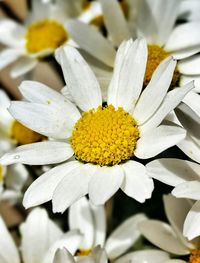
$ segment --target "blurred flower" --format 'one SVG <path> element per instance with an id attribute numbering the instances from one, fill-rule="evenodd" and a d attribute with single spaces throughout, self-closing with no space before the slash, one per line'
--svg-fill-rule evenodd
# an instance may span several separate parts
<path id="1" fill-rule="evenodd" d="M 17 145 L 21 145 L 40 141 L 44 139 L 45 139 L 45 137 L 29 129 L 18 122 L 12 117 L 8 111 L 11 101 L 7 95 L 4 91 L 0 89 L 0 134 L 1 152 L 4 153 L 14 146 Z"/>
<path id="2" fill-rule="evenodd" d="M 90 252 L 95 246 L 100 245 L 104 248 L 107 254 L 110 261 L 113 262 L 113 260 L 119 262 L 123 261 L 123 254 L 137 241 L 140 236 L 140 233 L 138 229 L 138 224 L 147 218 L 143 214 L 139 214 L 132 216 L 128 218 L 117 228 L 111 233 L 106 240 L 106 218 L 104 206 L 94 206 L 86 199 L 88 198 L 83 197 L 69 208 L 69 229 L 78 229 L 83 235 L 83 239 L 78 251 L 77 255 L 82 256 L 89 254 Z"/>
<path id="3" fill-rule="evenodd" d="M 34 0 L 32 3 L 32 10 L 29 14 L 24 25 L 22 25 L 12 20 L 6 19 L 2 19 L 0 22 L 0 43 L 9 46 L 0 53 L 0 69 L 2 69 L 8 65 L 16 61 L 14 66 L 11 71 L 11 75 L 13 78 L 18 77 L 32 70 L 37 64 L 42 57 L 48 56 L 54 53 L 55 49 L 67 43 L 69 44 L 76 45 L 75 44 L 69 35 L 65 23 L 74 15 L 81 15 L 77 11 L 84 12 L 86 8 L 84 2 L 88 3 L 88 8 L 91 12 L 87 12 L 87 16 L 92 16 L 96 3 L 89 4 L 89 2 L 84 0 L 80 1 L 70 1 L 58 0 L 54 2 L 50 1 Z"/>
<path id="4" fill-rule="evenodd" d="M 134 39 L 139 36 L 145 37 L 148 44 L 148 57 L 146 71 L 144 81 L 144 88 L 149 82 L 153 73 L 159 64 L 167 57 L 172 56 L 178 60 L 177 66 L 172 79 L 171 88 L 184 85 L 192 80 L 195 80 L 195 89 L 188 93 L 184 100 L 187 105 L 193 109 L 193 102 L 196 101 L 196 104 L 200 104 L 200 98 L 198 94 L 200 90 L 200 55 L 196 54 L 200 51 L 200 35 L 199 33 L 200 21 L 191 22 L 175 25 L 177 19 L 179 14 L 180 5 L 182 1 L 177 1 L 171 0 L 167 1 L 163 0 L 158 1 L 144 0 L 135 0 L 134 4 L 130 4 L 131 1 L 126 1 L 129 7 L 129 19 L 126 21 L 120 5 L 116 0 L 100 0 L 102 8 L 105 26 L 107 30 L 107 39 L 91 27 L 76 20 L 67 22 L 68 31 L 78 45 L 94 57 L 93 58 L 86 55 L 88 61 L 93 67 L 95 73 L 101 84 L 102 90 L 106 89 L 111 77 L 113 67 L 116 54 L 115 48 L 119 46 L 122 41 L 131 37 Z M 198 109 L 198 114 L 200 117 L 200 109 Z M 105 101 L 107 99 L 105 94 Z"/>
<path id="5" fill-rule="evenodd" d="M 17 248 L 1 217 L 0 218 L 0 245 L 1 243 L 0 257 L 4 260 L 1 262 L 8 262 L 17 263 L 21 262 L 26 263 L 34 262 L 41 263 L 49 263 L 53 262 L 54 255 L 58 248 L 66 248 L 73 254 L 75 253 L 81 241 L 81 235 L 76 231 L 70 231 L 64 234 L 53 221 L 49 219 L 46 211 L 40 208 L 36 208 L 30 212 L 25 222 L 21 224 L 20 228 L 21 238 L 21 242 L 20 249 Z M 22 256 L 22 260 L 20 259 Z"/>
<path id="6" fill-rule="evenodd" d="M 117 53 L 115 70 L 108 91 L 108 106 L 102 106 L 102 99 L 99 85 L 93 73 L 76 49 L 69 46 L 57 51 L 57 59 L 61 65 L 67 87 L 77 107 L 64 96 L 37 82 L 23 82 L 20 88 L 23 95 L 29 102 L 12 102 L 9 110 L 16 119 L 32 129 L 55 140 L 21 146 L 1 157 L 1 164 L 22 163 L 36 165 L 54 164 L 65 161 L 74 155 L 77 160 L 65 163 L 50 170 L 35 181 L 25 194 L 24 202 L 25 208 L 43 203 L 53 199 L 53 212 L 62 212 L 81 197 L 89 193 L 90 198 L 94 204 L 103 204 L 120 188 L 129 196 L 142 203 L 150 197 L 153 189 L 153 181 L 147 176 L 145 166 L 139 161 L 131 159 L 135 156 L 142 159 L 151 158 L 168 148 L 180 142 L 185 136 L 185 130 L 178 126 L 160 125 L 165 116 L 175 108 L 183 98 L 193 87 L 192 82 L 181 89 L 177 88 L 167 93 L 176 63 L 171 57 L 164 60 L 155 72 L 147 88 L 142 93 L 143 79 L 147 56 L 146 42 L 142 39 L 134 42 L 132 40 L 122 43 Z M 85 112 L 81 115 L 78 109 Z M 60 141 L 68 138 L 67 142 Z"/>
<path id="7" fill-rule="evenodd" d="M 139 227 L 143 235 L 151 242 L 163 250 L 178 256 L 189 255 L 189 260 L 186 262 L 192 263 L 199 262 L 200 258 L 199 238 L 189 241 L 184 237 L 182 233 L 184 221 L 187 214 L 191 206 L 190 200 L 184 199 L 178 199 L 170 195 L 164 196 L 165 211 L 168 219 L 170 223 L 170 225 L 166 223 L 156 220 L 147 220 L 140 223 Z"/>
<path id="8" fill-rule="evenodd" d="M 198 200 L 191 209 L 186 219 L 184 227 L 184 235 L 191 239 L 200 235 L 200 200 L 200 176 L 199 178 L 200 170 L 200 165 L 196 163 L 184 160 L 167 158 L 158 159 L 151 162 L 147 164 L 147 172 L 149 176 L 162 182 L 166 184 L 170 185 L 174 187 L 172 194 L 178 198 L 187 198 L 195 200 Z"/>
<path id="9" fill-rule="evenodd" d="M 82 263 L 106 263 L 108 262 L 107 257 L 105 251 L 98 246 L 99 247 L 94 248 L 90 255 L 82 257 L 74 257 L 65 249 L 58 249 L 56 252 L 53 263 L 65 263 L 63 262 L 72 263 L 77 263 L 75 262 Z"/>

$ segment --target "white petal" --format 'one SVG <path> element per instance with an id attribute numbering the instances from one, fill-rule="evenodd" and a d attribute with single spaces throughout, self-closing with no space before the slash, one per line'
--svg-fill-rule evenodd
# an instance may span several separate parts
<path id="1" fill-rule="evenodd" d="M 140 232 L 138 228 L 138 224 L 147 218 L 142 214 L 137 214 L 127 219 L 116 229 L 111 234 L 108 238 L 105 245 L 105 249 L 107 253 L 110 260 L 114 259 L 118 257 L 128 250 L 137 240 L 140 236 Z"/>
<path id="2" fill-rule="evenodd" d="M 176 186 L 189 180 L 199 180 L 200 171 L 200 167 L 198 164 L 191 162 L 183 160 L 167 158 L 162 158 L 164 159 L 158 159 L 148 163 L 146 166 L 147 170 L 149 176 L 158 180 L 164 183 L 172 186 Z"/>
<path id="3" fill-rule="evenodd" d="M 53 194 L 53 200 L 52 198 L 53 208 L 53 212 L 59 212 L 63 213 L 67 208 L 82 197 L 88 193 L 88 185 L 92 175 L 95 172 L 93 167 L 90 165 L 83 165 L 73 170 L 64 177 L 58 184 Z"/>
<path id="4" fill-rule="evenodd" d="M 200 73 L 200 68 L 199 70 L 200 64 L 200 55 L 195 55 L 193 56 L 183 60 L 179 61 L 178 65 L 178 69 L 181 74 L 190 75 L 199 75 Z"/>
<path id="5" fill-rule="evenodd" d="M 60 249 L 58 249 L 55 254 L 54 258 L 53 263 L 64 263 L 68 262 L 69 263 L 75 263 L 75 261 L 72 255 L 64 248 Z"/>
<path id="6" fill-rule="evenodd" d="M 93 262 L 98 263 L 108 263 L 108 261 L 106 251 L 99 246 L 98 246 L 94 248 L 91 254 L 92 261 L 91 263 Z M 84 262 L 87 263 L 89 263 L 89 261 Z"/>
<path id="7" fill-rule="evenodd" d="M 116 52 L 108 40 L 103 37 L 100 33 L 96 31 L 96 29 L 79 21 L 72 20 L 72 21 L 67 22 L 67 28 L 70 35 L 81 48 L 86 51 L 93 56 L 107 65 L 113 67 Z"/>
<path id="8" fill-rule="evenodd" d="M 168 57 L 163 61 L 161 63 L 157 68 L 154 73 L 148 85 L 142 93 L 136 105 L 135 109 L 133 113 L 134 117 L 138 120 L 139 124 L 142 124 L 150 118 L 156 111 L 162 102 L 169 88 L 173 75 L 176 64 L 176 60 L 175 62 L 172 57 Z"/>
<path id="9" fill-rule="evenodd" d="M 25 41 L 24 37 L 25 33 L 25 28 L 20 25 L 12 20 L 6 19 L 4 19 L 0 21 L 0 42 L 5 45 L 12 47 L 23 48 L 24 44 L 25 46 Z"/>
<path id="10" fill-rule="evenodd" d="M 180 17 L 181 19 L 185 19 L 191 21 L 200 20 L 200 8 L 199 1 L 197 0 L 193 0 L 187 1 L 189 0 L 183 0 L 185 1 L 181 1 L 179 11 Z"/>
<path id="11" fill-rule="evenodd" d="M 180 184 L 176 186 L 172 192 L 173 195 L 179 198 L 187 198 L 196 200 L 200 200 L 200 182 L 198 181 L 188 181 L 190 182 L 185 182 Z M 200 170 L 200 165 L 199 168 Z"/>
<path id="12" fill-rule="evenodd" d="M 189 203 L 188 200 L 180 198 L 176 198 L 170 194 L 163 196 L 164 205 L 165 211 L 167 218 L 175 232 L 177 236 L 184 245 L 189 248 L 194 249 L 194 247 L 183 235 L 183 227 L 185 218 L 191 207 L 190 201 Z M 179 212 L 177 214 L 177 210 L 178 208 Z"/>
<path id="13" fill-rule="evenodd" d="M 188 49 L 186 48 L 183 49 L 170 52 L 171 54 L 174 58 L 174 59 L 179 60 L 181 60 L 189 57 L 193 55 L 198 53 L 200 50 L 200 49 L 199 45 L 192 47 Z"/>
<path id="14" fill-rule="evenodd" d="M 13 47 L 13 49 L 9 48 L 10 49 L 4 49 L 0 54 L 0 69 L 2 69 L 9 65 L 10 64 L 15 61 L 23 54 L 22 50 L 18 49 L 14 49 Z"/>
<path id="15" fill-rule="evenodd" d="M 189 49 L 198 45 L 200 45 L 200 35 L 198 34 L 200 25 L 200 24 L 199 20 L 198 22 L 192 22 L 184 23 L 180 25 L 175 27 L 170 36 L 165 46 L 165 50 L 170 51 L 180 50 L 185 48 Z"/>
<path id="16" fill-rule="evenodd" d="M 22 241 L 21 248 L 22 252 L 23 262 L 27 263 L 42 262 L 42 260 L 47 250 L 52 244 L 53 243 L 55 238 L 57 238 L 61 235 L 61 231 L 59 232 L 51 232 L 50 230 L 52 222 L 50 220 L 45 209 L 37 208 L 33 210 L 32 210 L 27 219 L 26 222 L 22 224 L 20 229 L 22 236 Z"/>
<path id="17" fill-rule="evenodd" d="M 200 234 L 200 201 L 197 201 L 193 206 L 189 212 L 185 220 L 183 231 L 184 236 L 186 236 L 189 240 L 193 240 L 192 239 L 199 236 Z"/>
<path id="18" fill-rule="evenodd" d="M 184 97 L 183 102 L 187 105 L 200 117 L 200 95 L 192 91 L 190 92 Z"/>
<path id="19" fill-rule="evenodd" d="M 176 255 L 186 255 L 190 253 L 190 250 L 179 241 L 176 236 L 172 228 L 167 224 L 157 220 L 148 220 L 141 222 L 139 225 L 140 230 L 145 237 L 152 243 L 165 251 L 172 253 Z"/>
<path id="20" fill-rule="evenodd" d="M 194 88 L 194 84 L 195 83 L 191 82 L 180 88 L 176 88 L 168 93 L 165 97 L 162 103 L 156 113 L 145 123 L 141 126 L 140 127 L 143 132 L 144 132 L 153 128 L 157 127 L 167 115 L 169 113 L 179 104 L 188 92 Z"/>
<path id="21" fill-rule="evenodd" d="M 185 138 L 186 134 L 186 132 L 183 128 L 176 126 L 164 125 L 160 125 L 160 126 L 154 129 L 150 130 L 145 133 L 141 137 L 137 142 L 137 148 L 136 146 L 135 154 L 138 158 L 145 159 L 153 157 L 165 150 L 175 145 Z"/>
<path id="22" fill-rule="evenodd" d="M 50 104 L 56 107 L 65 108 L 66 112 L 71 116 L 69 117 L 74 119 L 74 123 L 80 118 L 80 114 L 78 110 L 75 105 L 66 99 L 63 95 L 58 92 L 39 82 L 33 81 L 24 81 L 20 84 L 19 89 L 22 94 L 28 101 L 38 103 L 49 105 Z"/>
<path id="23" fill-rule="evenodd" d="M 6 263 L 11 262 L 16 263 L 20 263 L 19 253 L 18 252 L 15 244 L 10 234 L 7 229 L 5 224 L 1 216 L 0 217 L 0 234 L 1 232 L 0 239 L 0 247 L 1 245 L 0 255 L 1 263 Z"/>
<path id="24" fill-rule="evenodd" d="M 94 246 L 100 245 L 102 247 L 104 246 L 106 235 L 106 214 L 105 207 L 103 206 L 96 206 L 90 203 L 90 206 L 92 210 L 94 220 L 95 230 L 95 235 Z"/>
<path id="25" fill-rule="evenodd" d="M 194 81 L 195 88 L 191 91 L 197 92 L 195 93 L 200 93 L 200 77 L 199 75 L 195 76 L 192 76 L 182 75 L 180 79 L 180 83 L 179 81 L 180 86 L 183 86 L 188 83 L 192 81 Z"/>
<path id="26" fill-rule="evenodd" d="M 11 71 L 11 77 L 13 78 L 17 78 L 27 73 L 35 68 L 38 62 L 36 59 L 27 57 L 23 57 L 19 59 L 12 68 Z"/>
<path id="27" fill-rule="evenodd" d="M 129 196 L 133 198 L 139 202 L 143 203 L 146 199 L 150 198 L 154 187 L 153 184 L 153 180 L 147 176 L 146 169 L 143 165 L 137 162 L 133 161 L 128 161 L 122 165 L 123 171 L 124 169 L 125 176 L 121 189 Z"/>
<path id="28" fill-rule="evenodd" d="M 64 161 L 70 158 L 74 153 L 72 148 L 71 148 L 70 144 L 64 142 L 48 141 L 45 141 L 41 142 L 30 144 L 20 146 L 9 152 L 4 155 L 0 160 L 0 161 L 2 165 L 7 165 L 15 163 L 20 163 L 32 165 L 43 165 L 48 164 L 59 163 Z"/>
<path id="29" fill-rule="evenodd" d="M 96 108 L 102 104 L 102 100 L 100 87 L 94 74 L 88 65 L 83 58 L 75 48 L 68 46 L 66 46 L 57 50 L 56 55 L 57 60 L 60 64 L 62 68 L 66 84 L 75 102 L 83 111 L 87 111 L 93 108 Z"/>
<path id="30" fill-rule="evenodd" d="M 55 167 L 45 173 L 33 182 L 26 192 L 24 196 L 23 205 L 27 208 L 34 206 L 39 205 L 52 199 L 53 193 L 55 189 L 58 184 L 65 176 L 76 168 L 80 166 L 80 163 L 76 161 L 72 161 L 74 162 L 69 162 Z"/>
<path id="31" fill-rule="evenodd" d="M 93 204 L 97 205 L 101 205 L 105 203 L 112 195 L 114 195 L 121 185 L 124 177 L 123 171 L 119 164 L 114 166 L 109 167 L 107 166 L 97 167 L 95 174 L 91 179 L 89 183 L 89 196 Z"/>
<path id="32" fill-rule="evenodd" d="M 108 93 L 108 104 L 111 104 L 117 108 L 121 106 L 128 111 L 134 107 L 142 89 L 144 75 L 146 67 L 147 53 L 146 41 L 143 39 L 139 39 L 135 41 L 130 40 L 122 43 L 119 48 L 117 53 L 114 70 L 113 76 L 109 86 Z"/>
<path id="33" fill-rule="evenodd" d="M 6 187 L 12 189 L 16 191 L 21 191 L 25 184 L 28 178 L 28 172 L 24 165 L 20 164 L 15 164 L 8 167 L 7 166 L 7 171 L 6 175 L 5 182 Z"/>
<path id="34" fill-rule="evenodd" d="M 200 163 L 200 147 L 192 138 L 192 137 L 187 134 L 185 139 L 178 143 L 177 146 L 189 157 L 193 160 L 199 163 Z"/>
<path id="35" fill-rule="evenodd" d="M 119 263 L 125 263 L 129 262 L 134 263 L 159 263 L 164 262 L 169 259 L 169 257 L 168 253 L 165 252 L 160 250 L 152 249 L 153 250 L 148 249 L 150 250 L 144 250 L 133 252 L 128 253 L 121 257 L 117 260 L 114 262 Z"/>
<path id="36" fill-rule="evenodd" d="M 80 245 L 82 237 L 78 231 L 72 230 L 74 231 L 69 231 L 65 234 L 61 236 L 58 240 L 54 242 L 45 254 L 45 256 L 42 262 L 45 263 L 53 263 L 53 261 L 55 254 L 58 249 L 66 248 L 71 254 L 75 254 Z"/>
<path id="37" fill-rule="evenodd" d="M 70 112 L 67 112 L 65 108 L 55 107 L 51 104 L 45 105 L 37 103 L 31 103 L 20 101 L 15 102 L 13 101 L 10 106 L 9 111 L 11 115 L 25 126 L 39 133 L 49 137 L 60 139 L 65 139 L 71 136 L 72 129 L 75 123 L 74 115 L 70 116 Z"/>
<path id="38" fill-rule="evenodd" d="M 91 247 L 93 247 L 95 235 L 94 233 L 95 227 L 92 213 L 89 202 L 86 197 L 83 197 L 80 199 L 75 203 L 71 206 L 70 206 L 68 215 L 69 227 L 71 229 L 76 229 L 80 230 L 81 234 L 83 234 L 83 240 L 80 247 L 83 249 L 91 249 Z"/>
<path id="39" fill-rule="evenodd" d="M 118 1 L 112 0 L 108 0 L 110 1 L 104 0 L 100 0 L 101 4 L 103 13 L 104 22 L 109 35 L 111 38 L 115 46 L 119 46 L 120 45 L 122 41 L 130 39 L 131 35 L 128 29 L 128 25 L 119 3 L 116 2 Z"/>

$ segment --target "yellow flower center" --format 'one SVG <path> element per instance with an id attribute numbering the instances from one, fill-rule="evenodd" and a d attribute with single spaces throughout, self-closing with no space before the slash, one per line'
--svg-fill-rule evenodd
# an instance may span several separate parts
<path id="1" fill-rule="evenodd" d="M 125 17 L 128 18 L 129 14 L 129 6 L 127 2 L 127 0 L 119 0 L 121 8 L 123 12 Z"/>
<path id="2" fill-rule="evenodd" d="M 124 161 L 130 159 L 134 155 L 134 151 L 136 148 L 137 141 L 139 138 L 139 130 L 136 122 L 130 114 L 125 111 L 121 108 L 116 109 L 111 105 L 105 107 L 98 107 L 97 109 L 93 109 L 88 112 L 83 113 L 82 116 L 75 125 L 72 135 L 71 140 L 71 144 L 74 150 L 76 158 L 81 161 L 101 165 L 101 166 L 106 165 L 108 166 L 118 164 Z"/>
<path id="3" fill-rule="evenodd" d="M 63 26 L 57 22 L 52 20 L 41 20 L 30 25 L 25 36 L 26 42 L 26 48 L 29 53 L 37 53 L 42 51 L 46 49 L 56 49 L 67 41 L 68 37 L 67 33 Z"/>
<path id="4" fill-rule="evenodd" d="M 200 249 L 195 249 L 191 251 L 191 254 L 189 258 L 189 263 L 200 263 Z"/>
<path id="5" fill-rule="evenodd" d="M 169 53 L 162 48 L 157 45 L 148 45 L 148 57 L 145 75 L 144 80 L 144 87 L 146 87 L 150 81 L 155 70 L 163 60 L 169 56 L 170 56 L 170 53 Z M 179 82 L 180 78 L 180 74 L 177 67 L 176 66 L 173 77 L 171 85 L 171 88 L 173 88 L 177 86 Z"/>
<path id="6" fill-rule="evenodd" d="M 82 6 L 81 6 L 83 10 L 85 10 L 89 9 L 90 5 L 91 7 L 91 2 L 88 0 L 83 0 L 82 2 Z"/>
<path id="7" fill-rule="evenodd" d="M 78 249 L 75 254 L 77 256 L 87 256 L 91 253 L 91 249 Z"/>
<path id="8" fill-rule="evenodd" d="M 3 180 L 3 168 L 0 164 L 0 184 Z"/>
<path id="9" fill-rule="evenodd" d="M 38 142 L 45 138 L 44 136 L 35 132 L 24 126 L 20 123 L 16 121 L 14 121 L 12 126 L 11 137 L 13 139 L 19 144 L 22 145 L 31 143 Z"/>

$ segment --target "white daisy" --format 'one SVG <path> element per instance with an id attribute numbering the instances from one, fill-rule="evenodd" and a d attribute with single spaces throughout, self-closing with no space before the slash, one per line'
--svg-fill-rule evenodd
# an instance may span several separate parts
<path id="1" fill-rule="evenodd" d="M 73 104 L 63 95 L 39 83 L 26 81 L 21 84 L 20 90 L 27 102 L 12 102 L 9 111 L 15 118 L 26 126 L 46 136 L 50 137 L 55 140 L 21 146 L 1 157 L 1 164 L 23 163 L 34 165 L 39 165 L 59 163 L 65 161 L 74 155 L 77 160 L 65 163 L 50 170 L 35 181 L 25 194 L 24 203 L 25 207 L 31 207 L 53 199 L 53 212 L 62 212 L 87 193 L 94 204 L 99 205 L 104 203 L 120 188 L 129 196 L 142 203 L 150 197 L 153 189 L 153 181 L 147 176 L 145 166 L 136 160 L 132 160 L 133 156 L 143 159 L 151 158 L 168 148 L 180 142 L 185 136 L 185 130 L 178 126 L 160 125 L 165 116 L 175 108 L 183 98 L 194 87 L 192 82 L 181 89 L 177 88 L 167 93 L 176 63 L 171 57 L 164 60 L 155 72 L 147 88 L 142 93 L 143 80 L 147 56 L 146 42 L 142 39 L 134 42 L 132 40 L 122 43 L 117 53 L 115 69 L 108 90 L 108 103 L 106 107 L 102 106 L 102 100 L 100 87 L 93 73 L 76 49 L 69 46 L 58 50 L 57 59 L 61 64 L 66 84 L 77 106 Z M 81 115 L 78 109 L 85 112 Z"/>
<path id="2" fill-rule="evenodd" d="M 200 230 L 199 226 L 200 220 L 200 176 L 200 165 L 196 163 L 188 161 L 176 159 L 172 159 L 168 158 L 168 159 L 162 158 L 164 159 L 158 159 L 151 162 L 147 164 L 147 171 L 149 176 L 162 182 L 174 187 L 172 194 L 178 198 L 187 198 L 195 200 L 198 200 L 191 209 L 186 219 L 184 227 L 184 235 L 191 239 L 195 237 L 200 235 Z"/>
<path id="3" fill-rule="evenodd" d="M 106 238 L 106 218 L 104 206 L 94 206 L 86 199 L 88 198 L 83 197 L 69 208 L 69 226 L 70 230 L 77 229 L 83 234 L 83 239 L 78 251 L 76 255 L 83 256 L 89 254 L 92 249 L 96 246 L 99 245 L 104 248 L 107 254 L 110 261 L 124 262 L 124 257 L 127 258 L 127 257 L 132 258 L 127 254 L 122 256 L 138 239 L 140 237 L 140 233 L 138 229 L 138 224 L 147 218 L 143 214 L 139 214 L 132 216 L 127 219 L 116 229 Z M 134 257 L 134 253 L 130 255 Z"/>
<path id="4" fill-rule="evenodd" d="M 93 15 L 93 9 L 96 10 L 96 3 L 91 3 L 91 4 L 84 0 L 76 1 L 66 1 L 62 0 L 50 1 L 34 0 L 32 3 L 32 9 L 23 25 L 9 19 L 2 19 L 0 22 L 0 43 L 7 46 L 0 54 L 0 69 L 1 69 L 16 61 L 14 66 L 11 71 L 11 76 L 14 78 L 18 77 L 32 70 L 37 64 L 42 57 L 48 56 L 54 53 L 55 49 L 67 43 L 75 44 L 69 35 L 65 24 L 71 17 L 78 16 L 82 13 L 87 6 L 90 10 L 85 17 Z"/>
<path id="5" fill-rule="evenodd" d="M 189 241 L 182 235 L 184 221 L 187 214 L 191 206 L 190 200 L 184 199 L 177 199 L 170 195 L 166 195 L 164 198 L 165 211 L 168 219 L 170 223 L 170 225 L 161 221 L 157 220 L 147 220 L 140 223 L 139 227 L 144 236 L 151 242 L 155 245 L 164 250 L 177 256 L 188 255 L 188 263 L 195 263 L 200 261 L 199 237 L 190 241 Z"/>
<path id="6" fill-rule="evenodd" d="M 19 262 L 28 263 L 32 262 L 45 263 L 49 263 L 53 262 L 54 255 L 58 248 L 66 248 L 73 254 L 76 252 L 77 248 L 80 244 L 81 240 L 81 235 L 76 231 L 70 231 L 64 234 L 53 221 L 49 219 L 47 213 L 44 209 L 37 208 L 32 210 L 24 223 L 20 226 L 21 242 L 20 249 L 18 249 L 14 242 L 1 217 L 0 218 L 0 241 L 1 247 L 0 254 L 1 262 L 4 263 L 21 263 Z"/>
<path id="7" fill-rule="evenodd" d="M 104 250 L 99 247 L 96 247 L 91 253 L 90 255 L 82 257 L 73 257 L 69 251 L 68 253 L 68 250 L 64 248 L 63 249 L 59 249 L 56 251 L 53 263 L 77 263 L 75 262 L 84 263 L 106 263 L 108 262 L 106 254 Z"/>
<path id="8" fill-rule="evenodd" d="M 159 250 L 154 249 L 150 250 L 139 251 L 131 253 L 130 253 L 125 256 L 119 260 L 114 261 L 116 263 L 116 262 L 121 263 L 156 263 L 183 263 L 183 261 L 181 261 L 169 260 L 169 256 L 166 252 Z M 113 261 L 107 260 L 106 252 L 98 246 L 98 247 L 95 248 L 89 256 L 83 256 L 75 257 L 75 259 L 71 256 L 69 252 L 66 251 L 66 249 L 59 249 L 56 253 L 54 260 L 54 263 L 62 263 L 66 262 L 73 263 L 77 262 L 84 263 L 102 263 L 113 262 Z"/>
<path id="9" fill-rule="evenodd" d="M 193 110 L 193 102 L 196 101 L 196 104 L 200 105 L 200 98 L 198 94 L 200 91 L 200 55 L 196 54 L 200 51 L 200 35 L 199 33 L 200 21 L 196 21 L 180 24 L 175 26 L 175 22 L 178 17 L 180 5 L 181 1 L 167 1 L 163 0 L 155 1 L 148 0 L 134 1 L 134 4 L 130 5 L 130 1 L 126 1 L 129 6 L 129 18 L 131 23 L 127 23 L 120 6 L 116 0 L 100 0 L 102 7 L 105 25 L 107 29 L 109 39 L 104 38 L 100 33 L 95 30 L 90 26 L 75 20 L 67 22 L 67 27 L 70 34 L 79 46 L 85 50 L 95 58 L 96 58 L 103 64 L 100 64 L 90 58 L 88 60 L 93 67 L 103 89 L 110 80 L 116 53 L 115 49 L 122 41 L 132 37 L 141 36 L 145 37 L 148 43 L 148 59 L 144 83 L 144 87 L 148 84 L 154 71 L 161 61 L 170 55 L 179 60 L 173 76 L 171 87 L 181 86 L 189 82 L 194 79 L 196 88 L 185 97 L 185 101 Z M 198 114 L 200 117 L 200 108 L 198 108 Z M 133 26 L 130 29 L 130 24 Z"/>

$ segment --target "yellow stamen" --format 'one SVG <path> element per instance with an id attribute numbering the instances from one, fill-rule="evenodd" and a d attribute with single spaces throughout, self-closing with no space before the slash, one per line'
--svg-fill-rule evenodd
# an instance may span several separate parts
<path id="1" fill-rule="evenodd" d="M 77 256 L 87 256 L 91 253 L 91 249 L 78 249 L 75 254 Z"/>
<path id="2" fill-rule="evenodd" d="M 128 18 L 129 16 L 129 6 L 127 2 L 127 0 L 120 0 L 119 3 L 120 1 L 120 5 L 125 17 Z"/>
<path id="3" fill-rule="evenodd" d="M 148 57 L 145 75 L 144 82 L 144 87 L 146 87 L 150 81 L 155 70 L 163 60 L 169 56 L 170 56 L 170 53 L 169 53 L 162 48 L 157 45 L 148 45 Z M 177 67 L 176 66 L 173 77 L 171 85 L 171 88 L 173 88 L 178 85 L 180 78 L 180 74 Z"/>
<path id="4" fill-rule="evenodd" d="M 93 18 L 90 22 L 90 24 L 95 26 L 99 28 L 103 27 L 104 25 L 103 15 L 99 15 L 99 16 Z"/>
<path id="5" fill-rule="evenodd" d="M 12 127 L 11 135 L 12 139 L 14 139 L 17 143 L 18 144 L 22 145 L 31 143 L 38 142 L 45 138 L 44 136 L 35 132 L 24 126 L 20 123 L 16 121 L 14 121 Z"/>
<path id="6" fill-rule="evenodd" d="M 66 42 L 68 38 L 67 33 L 62 25 L 55 21 L 49 20 L 41 20 L 30 25 L 25 36 L 26 40 L 26 48 L 29 53 L 35 53 L 40 52 L 46 49 L 55 49 L 57 48 Z"/>
<path id="7" fill-rule="evenodd" d="M 76 158 L 84 162 L 89 162 L 95 164 L 102 165 L 113 165 L 121 163 L 121 162 L 130 159 L 134 155 L 134 151 L 136 148 L 137 141 L 139 138 L 139 130 L 136 122 L 130 114 L 125 111 L 121 108 L 115 109 L 111 104 L 107 107 L 99 107 L 95 110 L 93 109 L 88 112 L 83 113 L 82 116 L 75 125 L 72 135 L 71 140 L 71 144 L 74 150 Z"/>
<path id="8" fill-rule="evenodd" d="M 191 254 L 189 258 L 189 263 L 200 263 L 200 249 L 195 249 L 191 251 Z"/>
<path id="9" fill-rule="evenodd" d="M 3 180 L 3 168 L 0 164 L 0 184 Z"/>
<path id="10" fill-rule="evenodd" d="M 84 11 L 88 9 L 90 9 L 88 8 L 92 5 L 91 4 L 89 0 L 83 0 L 82 3 L 82 8 Z"/>

